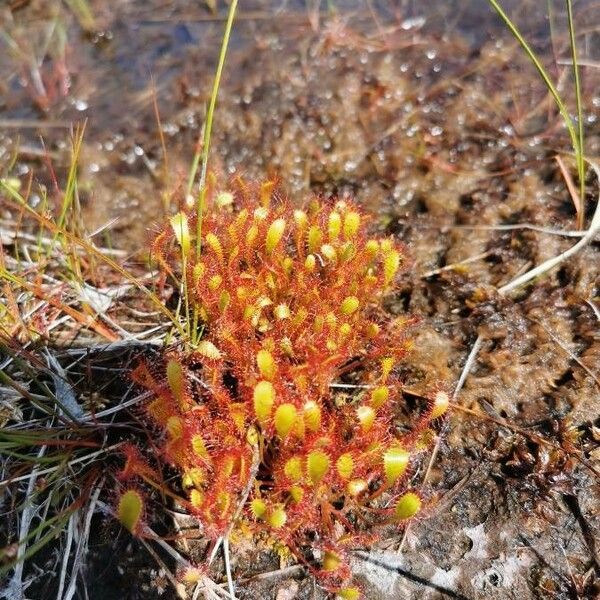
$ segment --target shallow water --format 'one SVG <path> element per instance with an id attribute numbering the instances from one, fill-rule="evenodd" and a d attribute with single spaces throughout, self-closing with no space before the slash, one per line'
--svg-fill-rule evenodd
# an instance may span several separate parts
<path id="1" fill-rule="evenodd" d="M 460 170 L 463 156 L 473 172 L 505 168 L 510 162 L 502 158 L 506 146 L 523 145 L 522 163 L 545 154 L 547 140 L 567 148 L 567 137 L 547 104 L 538 109 L 545 92 L 498 18 L 485 2 L 342 2 L 332 5 L 297 2 L 242 4 L 233 36 L 214 129 L 212 167 L 226 179 L 234 173 L 251 177 L 280 176 L 288 193 L 300 199 L 308 190 L 357 195 L 379 213 L 384 202 L 392 209 L 422 203 L 432 187 L 446 193 L 444 177 L 436 183 L 427 180 L 440 175 L 423 172 L 422 154 L 432 154 L 451 171 Z M 58 2 L 31 1 L 12 13 L 5 8 L 3 30 L 16 50 L 0 53 L 0 74 L 5 87 L 0 104 L 0 164 L 13 165 L 12 173 L 22 177 L 33 171 L 35 180 L 50 185 L 41 138 L 60 177 L 69 163 L 68 136 L 72 122 L 87 122 L 81 162 L 81 192 L 90 230 L 110 223 L 111 244 L 138 248 L 149 223 L 160 218 L 167 196 L 185 181 L 202 124 L 223 28 L 223 14 L 215 18 L 203 5 L 191 9 L 188 2 L 91 2 L 95 28 L 85 33 L 75 15 Z M 550 57 L 547 10 L 539 2 L 512 3 L 513 13 L 529 37 Z M 598 34 L 587 25 L 593 12 L 592 2 L 578 4 L 586 60 L 598 60 Z M 554 16 L 554 51 L 566 58 L 564 15 L 556 8 Z M 168 173 L 165 169 L 154 109 L 155 96 L 167 148 Z M 585 89 L 594 90 L 598 70 L 586 69 Z M 588 104 L 587 120 L 594 126 L 599 98 Z M 568 94 L 570 79 L 564 67 L 562 77 Z"/>

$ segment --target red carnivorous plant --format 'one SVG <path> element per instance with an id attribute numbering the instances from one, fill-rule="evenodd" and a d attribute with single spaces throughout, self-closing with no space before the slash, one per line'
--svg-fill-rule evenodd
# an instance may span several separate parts
<path id="1" fill-rule="evenodd" d="M 152 251 L 164 274 L 181 284 L 192 337 L 177 350 L 166 351 L 160 365 L 141 363 L 132 375 L 138 384 L 152 393 L 144 409 L 156 428 L 160 457 L 181 473 L 180 500 L 212 540 L 242 532 L 275 540 L 306 564 L 326 590 L 348 600 L 360 597 L 360 588 L 353 583 L 347 558 L 351 549 L 373 542 L 377 525 L 406 522 L 421 510 L 423 499 L 407 482 L 411 467 L 432 436 L 429 423 L 447 411 L 448 396 L 438 391 L 408 429 L 396 424 L 403 404 L 395 368 L 410 348 L 410 318 L 389 315 L 382 307 L 382 297 L 393 291 L 395 279 L 405 261 L 404 249 L 393 239 L 369 237 L 364 213 L 351 201 L 326 202 L 315 198 L 302 211 L 275 197 L 273 181 L 253 186 L 238 180 L 236 192 L 218 192 L 213 180 L 207 192 L 201 224 L 193 211 L 178 213 L 156 238 Z M 149 480 L 148 465 L 133 452 L 128 461 L 129 476 Z M 130 512 L 142 513 L 138 491 L 129 491 Z M 128 514 L 129 529 L 135 530 L 132 515 Z"/>

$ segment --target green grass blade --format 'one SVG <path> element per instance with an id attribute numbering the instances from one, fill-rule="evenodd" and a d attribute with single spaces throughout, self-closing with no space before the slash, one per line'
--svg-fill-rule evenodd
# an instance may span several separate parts
<path id="1" fill-rule="evenodd" d="M 512 34 L 519 43 L 538 72 L 548 90 L 552 96 L 559 111 L 568 130 L 572 145 L 578 162 L 583 159 L 582 148 L 579 142 L 579 137 L 577 133 L 572 119 L 557 89 L 543 65 L 531 47 L 525 39 L 515 24 L 503 9 L 497 0 L 488 0 L 488 1 L 503 21 Z"/>
<path id="2" fill-rule="evenodd" d="M 95 27 L 95 19 L 87 0 L 66 0 L 66 3 L 75 15 L 81 27 L 87 31 L 92 31 Z"/>
<path id="3" fill-rule="evenodd" d="M 224 33 L 216 72 L 211 97 L 208 108 L 204 130 L 203 142 L 201 155 L 197 153 L 194 159 L 188 183 L 188 196 L 190 195 L 200 159 L 201 157 L 202 162 L 200 182 L 200 191 L 197 206 L 197 237 L 196 244 L 197 254 L 200 255 L 201 249 L 202 215 L 208 159 L 214 114 L 222 74 L 237 6 L 237 0 L 232 0 L 229 9 L 228 16 Z"/>
<path id="4" fill-rule="evenodd" d="M 572 57 L 572 64 L 576 98 L 578 125 L 579 152 L 576 154 L 577 168 L 580 186 L 580 193 L 581 209 L 578 216 L 578 228 L 583 229 L 585 193 L 585 168 L 584 145 L 583 114 L 580 77 L 578 65 L 572 4 L 572 0 L 566 0 L 571 53 Z"/>
<path id="5" fill-rule="evenodd" d="M 73 506 L 72 508 L 66 510 L 60 514 L 43 521 L 37 528 L 30 532 L 24 540 L 19 540 L 19 545 L 27 544 L 35 535 L 44 533 L 35 543 L 28 547 L 24 553 L 17 559 L 0 566 L 0 576 L 4 576 L 20 562 L 26 561 L 39 551 L 48 543 L 60 535 L 64 530 L 68 520 L 77 507 Z"/>

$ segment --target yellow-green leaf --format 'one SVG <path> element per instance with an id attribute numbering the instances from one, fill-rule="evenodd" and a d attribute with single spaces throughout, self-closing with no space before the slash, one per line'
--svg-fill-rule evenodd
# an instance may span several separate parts
<path id="1" fill-rule="evenodd" d="M 302 477 L 302 468 L 301 461 L 300 457 L 292 457 L 285 462 L 284 468 L 284 472 L 286 476 L 292 481 L 299 481 Z"/>
<path id="2" fill-rule="evenodd" d="M 307 429 L 312 432 L 316 432 L 320 429 L 321 425 L 321 410 L 317 403 L 313 401 L 309 401 L 304 404 L 303 410 L 303 415 L 305 424 Z"/>
<path id="3" fill-rule="evenodd" d="M 289 307 L 285 304 L 281 304 L 277 305 L 274 309 L 274 315 L 276 319 L 281 320 L 289 318 L 291 314 L 290 311 Z"/>
<path id="4" fill-rule="evenodd" d="M 196 489 L 193 489 L 190 493 L 190 502 L 194 508 L 199 509 L 202 505 L 204 501 L 204 498 L 203 493 Z"/>
<path id="5" fill-rule="evenodd" d="M 356 236 L 360 226 L 360 216 L 356 211 L 352 211 L 347 213 L 344 220 L 344 235 L 346 239 L 350 239 Z"/>
<path id="6" fill-rule="evenodd" d="M 448 410 L 449 404 L 449 399 L 448 394 L 442 391 L 439 391 L 435 394 L 433 406 L 430 419 L 435 419 L 441 416 Z"/>
<path id="7" fill-rule="evenodd" d="M 285 403 L 278 407 L 275 413 L 274 422 L 276 431 L 281 438 L 285 438 L 293 427 L 295 423 L 297 415 L 297 409 L 292 403 Z"/>
<path id="8" fill-rule="evenodd" d="M 266 239 L 265 246 L 267 254 L 271 254 L 282 238 L 285 230 L 286 223 L 285 219 L 280 218 L 273 221 L 268 230 L 266 235 Z"/>
<path id="9" fill-rule="evenodd" d="M 222 263 L 223 259 L 223 251 L 221 243 L 216 235 L 212 233 L 208 233 L 206 236 L 206 243 L 211 250 L 217 255 L 218 258 Z"/>
<path id="10" fill-rule="evenodd" d="M 256 499 L 252 500 L 250 507 L 252 513 L 254 517 L 258 519 L 263 518 L 267 510 L 267 506 L 265 502 L 261 499 Z"/>
<path id="11" fill-rule="evenodd" d="M 332 572 L 337 570 L 341 564 L 342 560 L 340 556 L 333 552 L 329 551 L 325 551 L 323 557 L 322 563 L 324 571 L 328 572 Z"/>
<path id="12" fill-rule="evenodd" d="M 301 210 L 295 210 L 294 213 L 294 220 L 298 229 L 302 230 L 306 228 L 308 220 L 307 216 L 305 212 Z"/>
<path id="13" fill-rule="evenodd" d="M 178 360 L 170 359 L 167 364 L 166 372 L 167 376 L 167 380 L 174 397 L 179 401 L 181 401 L 184 395 L 184 376 L 182 367 Z"/>
<path id="14" fill-rule="evenodd" d="M 195 455 L 202 458 L 207 459 L 209 456 L 208 452 L 206 448 L 204 440 L 200 434 L 195 434 L 192 438 L 191 443 L 192 449 Z"/>
<path id="15" fill-rule="evenodd" d="M 342 220 L 341 219 L 341 215 L 336 211 L 330 213 L 328 220 L 328 235 L 330 241 L 334 241 L 338 239 L 341 229 Z"/>
<path id="16" fill-rule="evenodd" d="M 389 388 L 385 386 L 381 386 L 374 389 L 371 394 L 371 405 L 376 409 L 380 407 L 388 401 L 389 397 Z"/>
<path id="17" fill-rule="evenodd" d="M 349 453 L 343 453 L 338 459 L 336 463 L 336 468 L 339 475 L 344 479 L 348 479 L 351 477 L 354 467 L 354 461 L 352 455 Z"/>
<path id="18" fill-rule="evenodd" d="M 358 310 L 360 303 L 356 296 L 349 296 L 344 299 L 341 304 L 341 311 L 344 315 L 349 316 Z"/>
<path id="19" fill-rule="evenodd" d="M 319 483 L 323 478 L 329 469 L 330 461 L 329 457 L 325 452 L 318 450 L 314 450 L 309 453 L 307 460 L 307 471 L 309 478 L 313 484 Z"/>
<path id="20" fill-rule="evenodd" d="M 137 529 L 143 513 L 144 503 L 140 493 L 134 490 L 129 490 L 122 494 L 119 500 L 117 512 L 118 519 L 124 527 L 134 534 Z"/>
<path id="21" fill-rule="evenodd" d="M 170 218 L 170 223 L 176 238 L 182 250 L 183 257 L 187 257 L 189 255 L 191 248 L 191 244 L 189 228 L 187 214 L 180 212 Z"/>
<path id="22" fill-rule="evenodd" d="M 405 472 L 409 463 L 410 455 L 405 449 L 398 447 L 394 447 L 387 450 L 384 454 L 383 460 L 386 479 L 388 485 L 393 485 Z"/>
<path id="23" fill-rule="evenodd" d="M 400 264 L 401 257 L 399 252 L 395 250 L 391 250 L 385 255 L 384 262 L 384 281 L 386 285 L 390 284 L 394 278 L 399 268 Z"/>
<path id="24" fill-rule="evenodd" d="M 275 371 L 275 365 L 273 357 L 271 353 L 267 350 L 260 350 L 257 354 L 256 360 L 258 368 L 262 376 L 266 379 L 270 380 L 274 377 Z"/>
<path id="25" fill-rule="evenodd" d="M 290 497 L 293 502 L 297 504 L 303 499 L 304 495 L 304 489 L 298 485 L 295 485 L 290 488 Z"/>
<path id="26" fill-rule="evenodd" d="M 382 381 L 386 381 L 389 376 L 394 365 L 394 359 L 391 357 L 385 357 L 381 359 L 382 377 Z"/>
<path id="27" fill-rule="evenodd" d="M 261 425 L 265 425 L 271 415 L 273 406 L 275 401 L 275 392 L 272 384 L 267 381 L 260 381 L 255 387 L 253 397 L 254 409 L 257 419 Z"/>
<path id="28" fill-rule="evenodd" d="M 281 507 L 277 507 L 272 510 L 268 516 L 267 520 L 269 524 L 272 528 L 277 529 L 281 528 L 285 523 L 287 519 L 287 516 L 284 509 Z"/>
<path id="29" fill-rule="evenodd" d="M 321 247 L 321 255 L 327 259 L 331 263 L 337 262 L 337 253 L 334 247 L 330 244 L 323 244 Z"/>
<path id="30" fill-rule="evenodd" d="M 362 428 L 365 432 L 370 430 L 374 422 L 375 416 L 375 412 L 373 408 L 369 406 L 359 406 L 356 411 L 357 417 Z"/>
<path id="31" fill-rule="evenodd" d="M 322 243 L 322 231 L 318 226 L 314 225 L 309 228 L 308 237 L 308 248 L 309 252 L 314 254 L 319 250 Z"/>
<path id="32" fill-rule="evenodd" d="M 336 593 L 336 597 L 340 600 L 359 600 L 361 596 L 360 588 L 356 587 L 348 587 L 339 589 Z"/>
<path id="33" fill-rule="evenodd" d="M 412 518 L 420 511 L 422 503 L 418 495 L 413 492 L 408 492 L 401 497 L 396 504 L 395 515 L 399 520 L 406 520 Z"/>
<path id="34" fill-rule="evenodd" d="M 361 479 L 355 479 L 350 481 L 349 481 L 346 487 L 348 494 L 352 496 L 356 496 L 358 495 L 367 489 L 368 485 L 366 481 Z"/>
<path id="35" fill-rule="evenodd" d="M 183 434 L 183 424 L 182 419 L 176 416 L 172 416 L 168 418 L 166 424 L 166 428 L 168 433 L 172 440 L 176 440 L 181 438 Z"/>
<path id="36" fill-rule="evenodd" d="M 213 343 L 207 340 L 202 340 L 198 345 L 197 349 L 198 353 L 206 358 L 213 360 L 219 360 L 222 356 L 220 351 Z"/>

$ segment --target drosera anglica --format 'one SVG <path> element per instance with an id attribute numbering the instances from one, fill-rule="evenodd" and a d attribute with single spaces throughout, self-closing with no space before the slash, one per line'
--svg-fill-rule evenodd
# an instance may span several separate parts
<path id="1" fill-rule="evenodd" d="M 200 521 L 204 534 L 215 542 L 228 534 L 266 537 L 283 546 L 306 565 L 326 590 L 343 598 L 359 597 L 360 589 L 353 583 L 347 553 L 377 539 L 377 526 L 404 523 L 418 515 L 425 500 L 407 485 L 419 455 L 435 436 L 430 424 L 446 412 L 448 404 L 444 391 L 435 390 L 427 406 L 401 434 L 396 421 L 403 406 L 400 383 L 395 368 L 410 349 L 413 318 L 391 315 L 382 309 L 382 297 L 392 291 L 406 257 L 403 247 L 393 239 L 367 236 L 367 217 L 352 201 L 327 202 L 314 197 L 302 211 L 277 197 L 272 180 L 254 186 L 238 179 L 227 193 L 219 190 L 210 176 L 202 228 L 202 253 L 197 256 L 190 232 L 196 231 L 194 211 L 180 213 L 157 235 L 152 252 L 165 273 L 187 286 L 182 292 L 193 327 L 201 328 L 202 336 L 188 326 L 190 338 L 181 341 L 178 351 L 167 351 L 160 365 L 141 363 L 133 373 L 134 381 L 153 393 L 145 408 L 158 433 L 160 457 L 181 473 L 181 503 Z M 352 394 L 342 394 L 332 384 L 352 375 Z M 224 192 L 231 201 L 221 203 Z"/>

